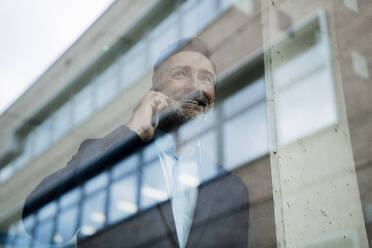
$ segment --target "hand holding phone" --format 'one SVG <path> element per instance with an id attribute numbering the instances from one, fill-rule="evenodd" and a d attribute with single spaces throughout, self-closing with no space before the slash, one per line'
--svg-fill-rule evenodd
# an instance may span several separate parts
<path id="1" fill-rule="evenodd" d="M 169 97 L 162 93 L 158 91 L 154 90 L 150 90 L 140 101 L 134 109 L 132 116 L 126 126 L 133 131 L 134 131 L 140 136 L 142 140 L 146 141 L 151 140 L 154 134 L 155 129 L 158 125 L 160 118 L 160 113 L 168 107 L 172 101 Z"/>

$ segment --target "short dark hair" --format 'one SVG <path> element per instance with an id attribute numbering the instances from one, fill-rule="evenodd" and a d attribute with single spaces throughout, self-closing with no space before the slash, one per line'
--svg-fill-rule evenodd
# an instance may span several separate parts
<path id="1" fill-rule="evenodd" d="M 178 41 L 174 43 L 169 46 L 164 50 L 161 53 L 158 57 L 154 65 L 154 70 L 155 70 L 166 60 L 173 55 L 180 52 L 185 51 L 190 51 L 197 52 L 203 55 L 209 59 L 210 61 L 211 59 L 212 53 L 205 42 L 199 38 L 186 38 Z M 214 62 L 212 66 L 215 67 Z M 215 68 L 214 69 L 216 73 L 216 68 Z"/>
<path id="2" fill-rule="evenodd" d="M 211 58 L 212 54 L 211 50 L 210 50 L 205 42 L 199 38 L 194 37 L 196 38 L 188 38 L 182 39 L 172 44 L 162 51 L 158 57 L 154 65 L 153 76 L 153 84 L 156 77 L 157 71 L 160 66 L 169 58 L 173 55 L 184 51 L 191 51 L 199 53 L 203 55 L 207 58 L 208 58 L 212 65 L 215 73 L 216 75 L 217 73 L 216 67 Z"/>

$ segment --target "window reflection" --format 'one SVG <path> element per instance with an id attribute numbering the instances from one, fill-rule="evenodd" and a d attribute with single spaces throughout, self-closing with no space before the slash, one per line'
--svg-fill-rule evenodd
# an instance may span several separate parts
<path id="1" fill-rule="evenodd" d="M 68 192 L 61 196 L 59 203 L 60 204 L 60 208 L 64 209 L 65 208 L 73 204 L 78 202 L 80 200 L 81 194 L 81 190 L 79 186 L 78 188 L 74 188 L 74 189 Z"/>
<path id="2" fill-rule="evenodd" d="M 259 78 L 258 80 L 240 90 L 233 95 L 223 101 L 222 106 L 224 117 L 228 118 L 242 111 L 246 108 L 260 101 L 262 101 L 266 98 L 265 86 L 263 78 Z"/>
<path id="3" fill-rule="evenodd" d="M 36 229 L 35 236 L 37 241 L 40 242 L 45 243 L 47 244 L 52 242 L 52 233 L 54 225 L 54 220 L 52 219 L 50 219 L 43 222 L 39 223 Z"/>
<path id="4" fill-rule="evenodd" d="M 137 212 L 138 208 L 137 203 L 137 184 L 138 180 L 137 178 L 137 174 L 132 174 L 116 182 L 111 185 L 110 204 L 110 208 L 109 212 L 110 218 L 110 222 L 115 222 L 133 214 Z"/>
<path id="5" fill-rule="evenodd" d="M 182 37 L 191 37 L 195 36 L 198 32 L 198 25 L 196 1 L 188 1 L 181 10 L 181 31 Z"/>
<path id="6" fill-rule="evenodd" d="M 6 181 L 13 176 L 14 170 L 13 164 L 11 164 L 7 165 L 4 169 L 3 167 L 0 171 L 0 183 L 2 183 Z"/>
<path id="7" fill-rule="evenodd" d="M 121 161 L 113 167 L 112 172 L 112 176 L 114 180 L 118 179 L 119 178 L 130 172 L 134 171 L 139 165 L 139 158 L 137 154 L 135 154 Z"/>
<path id="8" fill-rule="evenodd" d="M 55 234 L 53 236 L 53 242 L 56 243 L 66 243 L 72 239 L 76 231 L 78 216 L 78 206 L 74 206 L 70 208 L 62 211 L 58 216 L 57 221 L 57 226 Z"/>
<path id="9" fill-rule="evenodd" d="M 115 97 L 115 96 L 118 92 L 119 85 L 118 76 L 118 68 L 117 64 L 114 63 L 113 65 L 108 68 L 95 79 L 93 83 L 92 83 L 95 88 L 94 93 L 95 91 L 95 101 L 94 101 L 97 107 L 99 108 L 105 105 Z"/>
<path id="10" fill-rule="evenodd" d="M 141 208 L 147 208 L 157 203 L 168 199 L 169 195 L 166 185 L 165 181 L 163 178 L 162 170 L 159 161 L 156 161 L 146 166 L 143 170 L 143 183 L 141 187 Z"/>
<path id="11" fill-rule="evenodd" d="M 97 231 L 103 227 L 106 221 L 105 209 L 106 195 L 106 191 L 102 191 L 89 197 L 83 202 L 82 211 L 82 224 L 81 233 L 78 233 L 84 236 L 88 236 L 93 234 Z"/>
<path id="12" fill-rule="evenodd" d="M 50 123 L 50 119 L 47 119 L 49 120 L 44 122 L 39 126 L 38 126 L 34 132 L 34 150 L 35 154 L 39 154 L 45 150 L 47 148 L 51 141 L 51 139 L 50 139 L 52 131 Z"/>
<path id="13" fill-rule="evenodd" d="M 46 205 L 42 208 L 39 210 L 38 214 L 38 218 L 39 220 L 43 220 L 47 218 L 49 218 L 55 215 L 57 210 L 57 205 L 55 201 L 53 201 Z"/>
<path id="14" fill-rule="evenodd" d="M 93 192 L 103 188 L 104 187 L 108 184 L 109 176 L 107 172 L 105 172 L 103 173 L 98 175 L 89 180 L 84 186 L 84 190 L 86 194 L 89 194 Z"/>
<path id="15" fill-rule="evenodd" d="M 177 15 L 173 14 L 167 18 L 158 26 L 155 29 L 151 34 L 150 53 L 150 64 L 153 65 L 161 52 L 178 39 L 178 26 L 174 24 L 177 20 Z"/>
<path id="16" fill-rule="evenodd" d="M 52 139 L 54 142 L 61 138 L 64 134 L 66 134 L 71 127 L 72 123 L 72 105 L 71 103 L 67 103 L 57 110 L 52 117 L 53 121 L 53 126 Z"/>
<path id="17" fill-rule="evenodd" d="M 267 153 L 268 151 L 268 144 L 266 114 L 266 106 L 265 102 L 260 102 L 259 104 L 255 105 L 251 108 L 227 121 L 226 122 L 223 128 L 224 148 L 224 166 L 229 169 L 232 169 Z"/>
<path id="18" fill-rule="evenodd" d="M 197 11 L 198 31 L 200 31 L 204 29 L 206 25 L 207 25 L 212 21 L 214 20 L 218 13 L 217 10 L 218 5 L 217 7 L 218 2 L 214 0 L 205 0 L 201 1 L 198 1 Z"/>
<path id="19" fill-rule="evenodd" d="M 142 51 L 146 51 L 145 43 L 146 42 L 142 41 L 138 43 L 125 54 L 123 59 L 124 59 L 125 66 L 123 70 L 122 71 L 123 74 L 121 83 L 123 88 L 127 88 L 131 85 L 142 76 L 147 69 L 146 53 Z"/>
<path id="20" fill-rule="evenodd" d="M 287 55 L 282 59 L 278 59 L 277 64 L 273 73 L 276 93 L 277 95 L 277 113 L 278 139 L 280 144 L 287 144 L 335 124 L 338 120 L 335 99 L 333 81 L 329 61 L 329 51 L 327 48 L 327 42 L 319 32 L 319 27 L 315 26 L 311 29 L 304 33 L 299 33 L 296 38 L 279 45 L 277 53 L 279 57 L 281 53 Z M 306 43 L 302 41 L 306 39 Z"/>
<path id="21" fill-rule="evenodd" d="M 180 139 L 181 141 L 185 141 L 209 129 L 210 128 L 214 128 L 211 126 L 215 125 L 216 121 L 216 113 L 215 109 L 212 109 L 206 113 L 202 116 L 195 120 L 190 121 L 182 126 L 179 130 Z"/>
<path id="22" fill-rule="evenodd" d="M 212 130 L 205 133 L 198 139 L 200 139 L 200 143 L 202 147 L 202 155 L 203 153 L 202 162 L 203 166 L 200 167 L 199 170 L 201 181 L 204 182 L 217 176 L 218 172 L 217 151 L 217 132 L 216 130 Z"/>
<path id="23" fill-rule="evenodd" d="M 93 111 L 94 102 L 93 101 L 93 91 L 92 87 L 87 86 L 76 94 L 73 101 L 74 101 L 73 106 L 74 106 L 73 113 L 73 121 L 74 125 L 78 125 L 87 120 L 90 115 Z"/>

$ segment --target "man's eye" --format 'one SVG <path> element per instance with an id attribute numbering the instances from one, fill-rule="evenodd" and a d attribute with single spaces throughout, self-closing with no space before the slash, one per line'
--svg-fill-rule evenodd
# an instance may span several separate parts
<path id="1" fill-rule="evenodd" d="M 204 77 L 206 78 L 202 78 L 201 81 L 206 84 L 213 84 L 213 79 L 212 79 L 208 77 Z"/>
<path id="2" fill-rule="evenodd" d="M 187 75 L 183 72 L 176 72 L 176 74 L 175 72 L 173 76 L 177 78 L 181 78 L 186 76 Z"/>

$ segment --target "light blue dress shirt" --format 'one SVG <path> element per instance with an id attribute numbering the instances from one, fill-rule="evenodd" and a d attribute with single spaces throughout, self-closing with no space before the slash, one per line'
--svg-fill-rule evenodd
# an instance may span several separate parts
<path id="1" fill-rule="evenodd" d="M 156 145 L 164 177 L 171 200 L 172 210 L 173 213 L 178 241 L 181 248 L 185 247 L 190 233 L 196 205 L 198 193 L 198 189 L 201 179 L 200 173 L 201 159 L 201 152 L 200 141 L 197 139 L 195 146 L 190 154 L 184 155 L 179 158 L 175 157 L 175 144 L 171 135 L 166 134 L 161 138 L 156 140 Z"/>

